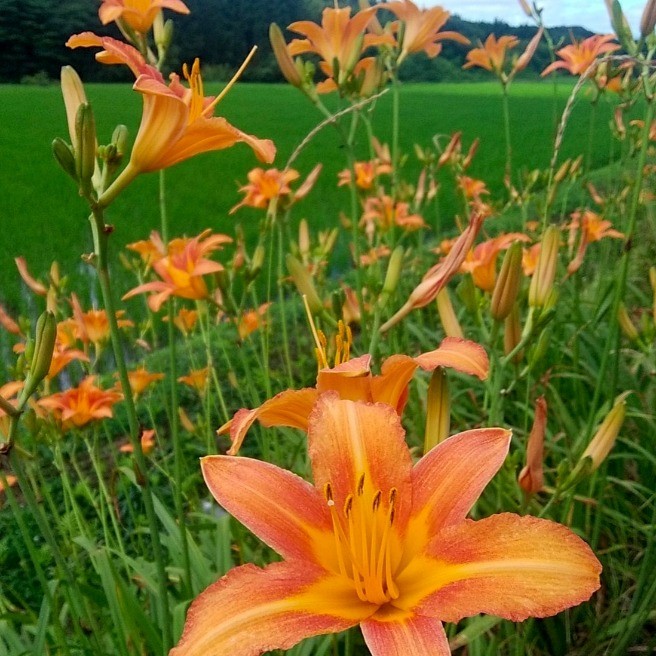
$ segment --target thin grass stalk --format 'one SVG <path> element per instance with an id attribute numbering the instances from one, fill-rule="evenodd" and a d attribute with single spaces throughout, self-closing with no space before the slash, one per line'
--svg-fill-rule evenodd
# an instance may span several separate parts
<path id="1" fill-rule="evenodd" d="M 283 231 L 281 226 L 276 221 L 277 242 L 278 246 L 277 253 L 277 277 L 278 301 L 282 318 L 283 353 L 289 388 L 293 387 L 294 382 L 289 345 L 288 321 L 285 296 L 283 287 L 284 271 L 284 256 Z M 270 331 L 266 329 L 267 340 L 268 342 Z M 271 276 L 271 269 L 269 269 L 269 276 Z M 273 249 L 273 242 L 270 247 Z M 269 261 L 272 261 L 272 256 Z"/>
<path id="2" fill-rule="evenodd" d="M 162 633 L 164 654 L 168 653 L 172 643 L 170 614 L 167 587 L 167 577 L 164 556 L 159 537 L 159 528 L 153 502 L 151 486 L 147 473 L 146 462 L 141 445 L 137 415 L 131 388 L 117 320 L 108 266 L 108 239 L 111 231 L 105 223 L 102 209 L 94 206 L 90 219 L 94 248 L 94 264 L 96 269 L 110 329 L 111 341 L 125 403 L 129 426 L 129 435 L 138 469 L 142 474 L 141 489 L 151 537 L 151 541 L 156 567 L 160 594 L 158 600 L 160 616 L 159 620 Z"/>
<path id="3" fill-rule="evenodd" d="M 512 150 L 511 133 L 510 112 L 508 90 L 508 85 L 504 83 L 502 86 L 502 100 L 503 112 L 504 130 L 506 150 L 505 177 L 507 181 L 508 187 L 510 189 L 512 185 Z"/>

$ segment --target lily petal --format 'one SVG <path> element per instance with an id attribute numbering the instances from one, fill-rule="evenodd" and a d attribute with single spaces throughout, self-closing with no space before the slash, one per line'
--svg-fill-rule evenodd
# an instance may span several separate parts
<path id="1" fill-rule="evenodd" d="M 296 561 L 275 563 L 263 569 L 248 564 L 234 569 L 199 595 L 189 608 L 183 634 L 177 646 L 169 652 L 169 656 L 256 656 L 274 649 L 288 649 L 306 637 L 345 630 L 369 616 L 375 608 L 358 600 L 351 587 L 346 587 L 339 577 L 327 574 L 322 570 Z"/>
<path id="2" fill-rule="evenodd" d="M 218 434 L 223 434 L 229 431 L 232 445 L 228 452 L 229 455 L 236 455 L 243 441 L 248 430 L 256 419 L 260 421 L 264 427 L 279 426 L 285 426 L 307 430 L 308 422 L 308 417 L 317 397 L 317 391 L 313 388 L 306 388 L 299 390 L 286 390 L 266 401 L 259 407 L 251 410 L 247 409 L 240 409 L 231 420 L 219 428 Z"/>
<path id="3" fill-rule="evenodd" d="M 364 487 L 364 497 L 369 504 L 378 491 L 387 496 L 394 488 L 396 496 L 394 522 L 400 532 L 405 525 L 411 508 L 412 493 L 410 486 L 412 462 L 399 417 L 393 408 L 385 404 L 369 404 L 340 399 L 336 393 L 329 392 L 320 396 L 310 416 L 308 431 L 308 448 L 315 484 L 318 489 L 323 489 L 329 483 L 336 507 L 341 508 L 347 497 Z"/>
<path id="4" fill-rule="evenodd" d="M 265 462 L 242 457 L 210 456 L 201 459 L 201 467 L 207 486 L 219 504 L 283 557 L 302 559 L 317 563 L 315 539 L 319 534 L 328 534 L 328 541 L 332 540 L 332 527 L 327 505 L 316 488 L 294 474 Z"/>
<path id="5" fill-rule="evenodd" d="M 478 498 L 485 487 L 500 468 L 507 454 L 511 435 L 510 431 L 498 428 L 486 428 L 466 431 L 453 436 L 439 444 L 425 455 L 415 466 L 412 473 L 413 505 L 411 525 L 408 534 L 412 539 L 412 544 L 408 543 L 408 554 L 419 552 L 430 538 L 446 527 L 462 521 Z"/>
<path id="6" fill-rule="evenodd" d="M 448 367 L 467 374 L 474 375 L 483 380 L 487 377 L 489 369 L 489 360 L 483 347 L 476 343 L 468 340 L 455 337 L 446 337 L 441 343 L 438 349 L 418 356 L 415 360 L 422 369 L 430 371 L 434 370 L 437 366 Z"/>
<path id="7" fill-rule="evenodd" d="M 405 620 L 383 621 L 372 619 L 365 621 L 360 625 L 366 642 L 372 656 L 396 656 L 400 654 L 404 656 L 450 656 L 451 653 L 444 629 L 440 621 L 431 617 L 421 616 L 415 616 Z"/>
<path id="8" fill-rule="evenodd" d="M 468 520 L 446 530 L 432 540 L 426 552 L 427 558 L 417 558 L 397 580 L 401 588 L 406 581 L 407 602 L 414 594 L 418 603 L 417 612 L 437 616 L 444 621 L 453 622 L 480 613 L 487 613 L 515 621 L 522 621 L 529 617 L 547 617 L 585 601 L 599 588 L 600 564 L 587 544 L 564 526 L 542 519 L 505 513 L 477 521 Z"/>

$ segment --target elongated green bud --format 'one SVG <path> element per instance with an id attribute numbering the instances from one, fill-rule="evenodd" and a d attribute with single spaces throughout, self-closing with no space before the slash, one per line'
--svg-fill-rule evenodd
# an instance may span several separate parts
<path id="1" fill-rule="evenodd" d="M 312 280 L 311 276 L 303 264 L 290 254 L 287 254 L 286 259 L 287 268 L 300 294 L 306 297 L 309 308 L 312 313 L 320 313 L 323 309 L 323 305 Z"/>
<path id="2" fill-rule="evenodd" d="M 529 290 L 529 305 L 532 307 L 543 307 L 553 287 L 558 261 L 558 252 L 560 244 L 560 234 L 559 230 L 555 225 L 551 225 L 544 232 L 541 242 L 541 247 L 537 265 L 531 283 Z"/>
<path id="3" fill-rule="evenodd" d="M 34 344 L 34 353 L 31 360 L 29 372 L 25 382 L 21 397 L 22 401 L 26 400 L 31 396 L 48 373 L 52 359 L 55 343 L 57 331 L 57 324 L 54 313 L 50 311 L 46 311 L 41 314 L 37 322 Z"/>
<path id="4" fill-rule="evenodd" d="M 398 284 L 402 268 L 404 252 L 403 247 L 397 246 L 391 254 L 382 290 L 378 300 L 378 304 L 382 309 L 396 289 Z"/>
<path id="5" fill-rule="evenodd" d="M 506 253 L 493 292 L 490 308 L 491 315 L 497 321 L 503 321 L 509 314 L 515 302 L 520 287 L 522 274 L 522 260 L 523 252 L 521 243 L 517 241 L 513 243 Z"/>
<path id="6" fill-rule="evenodd" d="M 447 287 L 444 287 L 437 295 L 436 300 L 437 308 L 441 323 L 445 333 L 448 337 L 465 338 L 453 306 Z"/>
<path id="7" fill-rule="evenodd" d="M 618 323 L 623 334 L 631 341 L 637 341 L 639 337 L 638 331 L 631 319 L 624 303 L 621 303 L 618 312 Z"/>
<path id="8" fill-rule="evenodd" d="M 73 180 L 78 181 L 76 166 L 75 156 L 71 147 L 61 138 L 57 137 L 52 141 L 52 148 L 53 154 L 58 163 L 65 173 L 70 176 Z"/>
<path id="9" fill-rule="evenodd" d="M 656 24 L 656 0 L 648 0 L 646 4 L 641 19 L 640 26 L 641 36 L 646 37 L 653 33 Z"/>
<path id="10" fill-rule="evenodd" d="M 446 371 L 443 367 L 437 367 L 432 374 L 428 389 L 427 402 L 427 412 L 424 445 L 424 454 L 443 441 L 449 436 L 450 426 L 450 396 Z"/>
<path id="11" fill-rule="evenodd" d="M 625 418 L 626 412 L 626 405 L 625 400 L 630 392 L 625 392 L 617 398 L 613 407 L 603 420 L 581 457 L 582 463 L 587 458 L 591 460 L 589 473 L 595 471 L 602 463 L 610 452 L 616 440 Z"/>
<path id="12" fill-rule="evenodd" d="M 97 142 L 96 137 L 95 120 L 91 106 L 87 103 L 82 103 L 78 108 L 76 116 L 76 133 L 77 149 L 75 153 L 76 166 L 76 170 L 81 190 L 86 193 L 90 191 L 92 187 L 92 178 L 96 163 L 96 146 Z"/>

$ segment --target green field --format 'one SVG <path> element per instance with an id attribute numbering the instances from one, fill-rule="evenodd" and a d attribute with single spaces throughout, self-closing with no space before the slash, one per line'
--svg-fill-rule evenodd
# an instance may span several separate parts
<path id="1" fill-rule="evenodd" d="M 23 254 L 35 274 L 44 275 L 53 259 L 58 259 L 63 271 L 75 278 L 87 278 L 79 256 L 91 247 L 85 204 L 78 196 L 71 180 L 57 167 L 49 148 L 54 137 L 68 138 L 63 104 L 59 87 L 0 86 L 0 236 L 0 300 L 14 310 L 21 307 L 20 283 L 12 259 Z M 414 84 L 401 89 L 401 151 L 412 152 L 413 143 L 428 145 L 435 134 L 448 135 L 461 129 L 466 147 L 477 136 L 482 141 L 470 174 L 485 180 L 493 191 L 500 189 L 505 158 L 500 89 L 496 82 L 468 84 Z M 238 186 L 245 182 L 248 170 L 258 164 L 249 149 L 240 145 L 227 151 L 198 156 L 167 171 L 168 203 L 172 235 L 195 233 L 207 227 L 232 234 L 237 220 L 251 237 L 257 230 L 260 214 L 247 209 L 228 217 L 228 210 L 239 201 Z M 281 168 L 301 140 L 322 120 L 320 115 L 296 89 L 281 85 L 238 84 L 216 111 L 247 132 L 275 139 L 278 150 L 275 166 Z M 552 151 L 554 118 L 552 83 L 517 83 L 510 89 L 515 168 L 546 168 Z M 344 188 L 336 189 L 336 172 L 345 167 L 346 160 L 336 131 L 328 125 L 307 147 L 294 165 L 304 174 L 320 160 L 325 165 L 315 192 L 299 208 L 314 228 L 334 225 L 349 193 Z M 158 175 L 142 175 L 113 205 L 107 218 L 115 224 L 115 248 L 145 237 L 158 226 Z M 126 85 L 88 85 L 87 94 L 94 109 L 100 141 L 108 140 L 115 125 L 122 122 L 136 135 L 142 100 Z M 566 136 L 562 157 L 587 152 L 590 103 L 581 99 L 575 107 Z M 608 162 L 610 138 L 607 128 L 611 108 L 602 101 L 595 117 L 598 126 L 592 161 L 600 165 Z M 374 113 L 376 133 L 384 140 L 390 136 L 391 94 L 380 99 Z M 563 109 L 572 85 L 561 81 L 558 87 L 558 110 Z M 413 156 L 406 163 L 406 179 L 415 179 L 420 167 Z M 450 216 L 449 197 L 445 194 L 443 216 Z"/>

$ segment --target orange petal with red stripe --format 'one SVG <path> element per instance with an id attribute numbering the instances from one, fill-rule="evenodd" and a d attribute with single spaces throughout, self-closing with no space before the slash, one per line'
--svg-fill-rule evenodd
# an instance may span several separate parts
<path id="1" fill-rule="evenodd" d="M 382 621 L 371 619 L 362 623 L 361 628 L 367 644 L 372 656 L 395 656 L 399 655 L 408 656 L 450 656 L 451 652 L 444 630 L 440 621 L 431 617 L 421 616 L 414 616 L 404 620 Z"/>

